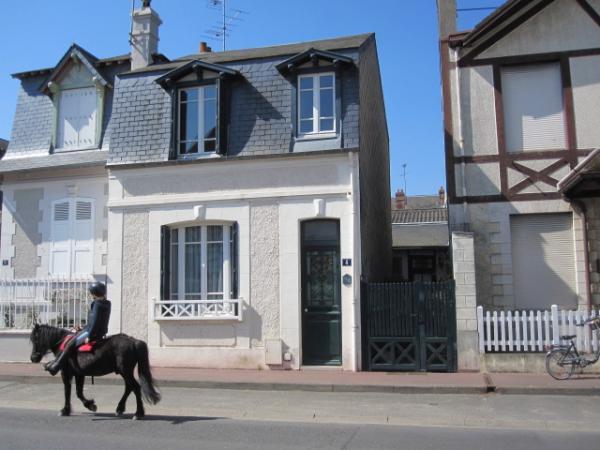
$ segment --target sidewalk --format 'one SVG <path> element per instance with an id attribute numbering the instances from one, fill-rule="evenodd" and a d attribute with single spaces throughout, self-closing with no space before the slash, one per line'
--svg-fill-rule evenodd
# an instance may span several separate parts
<path id="1" fill-rule="evenodd" d="M 575 376 L 570 380 L 558 381 L 545 374 L 501 373 L 486 374 L 480 373 L 408 373 L 386 372 L 344 372 L 336 370 L 319 370 L 279 371 L 173 368 L 152 367 L 152 373 L 159 386 L 260 390 L 289 390 L 335 392 L 433 393 L 472 394 L 494 393 L 507 394 L 577 395 L 600 395 L 600 374 L 586 374 Z M 15 381 L 26 383 L 60 382 L 60 376 L 52 377 L 45 372 L 40 364 L 24 363 L 0 363 L 0 381 Z M 123 382 L 116 374 L 94 379 L 96 383 L 109 384 L 119 384 Z"/>

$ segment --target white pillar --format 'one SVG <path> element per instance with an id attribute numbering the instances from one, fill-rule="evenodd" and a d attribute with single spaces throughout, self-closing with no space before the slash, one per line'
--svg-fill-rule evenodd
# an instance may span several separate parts
<path id="1" fill-rule="evenodd" d="M 452 247 L 453 273 L 456 285 L 457 346 L 458 371 L 478 371 L 480 367 L 479 338 L 477 328 L 475 260 L 474 255 L 474 234 L 466 232 L 452 232 Z"/>

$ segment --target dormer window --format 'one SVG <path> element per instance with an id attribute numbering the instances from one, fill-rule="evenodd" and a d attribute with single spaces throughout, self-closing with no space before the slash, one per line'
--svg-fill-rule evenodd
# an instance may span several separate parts
<path id="1" fill-rule="evenodd" d="M 179 156 L 181 157 L 214 153 L 216 151 L 217 129 L 217 107 L 218 105 L 217 86 L 214 84 L 198 87 L 185 88 L 179 90 L 178 146 Z"/>
<path id="2" fill-rule="evenodd" d="M 321 73 L 323 74 L 300 75 L 298 78 L 298 103 L 299 107 L 298 116 L 298 125 L 299 135 L 323 134 L 336 132 L 335 91 L 335 73 Z"/>
<path id="3" fill-rule="evenodd" d="M 229 94 L 233 80 L 239 76 L 239 72 L 225 66 L 194 60 L 159 77 L 155 81 L 172 96 L 172 138 L 169 159 L 191 159 L 209 156 L 223 155 L 227 153 L 227 133 L 229 122 L 228 112 Z"/>
<path id="4" fill-rule="evenodd" d="M 41 91 L 50 96 L 53 102 L 55 111 L 52 144 L 54 151 L 69 151 L 100 148 L 105 90 L 111 87 L 107 79 L 97 70 L 94 64 L 96 58 L 74 44 L 65 54 L 41 87 Z"/>

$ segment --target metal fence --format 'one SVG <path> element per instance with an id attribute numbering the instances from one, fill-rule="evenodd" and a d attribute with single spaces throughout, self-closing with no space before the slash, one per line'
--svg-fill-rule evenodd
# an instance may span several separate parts
<path id="1" fill-rule="evenodd" d="M 44 323 L 59 327 L 68 328 L 85 323 L 91 298 L 88 292 L 88 286 L 95 281 L 89 278 L 49 278 L 47 279 L 0 279 L 0 330 L 14 330 L 29 329 L 35 323 Z"/>

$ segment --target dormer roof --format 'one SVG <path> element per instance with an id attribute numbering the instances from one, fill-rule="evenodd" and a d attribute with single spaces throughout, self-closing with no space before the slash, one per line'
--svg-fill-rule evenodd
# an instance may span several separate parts
<path id="1" fill-rule="evenodd" d="M 72 44 L 70 48 L 66 52 L 40 87 L 40 91 L 46 94 L 50 94 L 50 83 L 55 82 L 62 74 L 66 68 L 73 64 L 73 60 L 75 59 L 84 65 L 91 75 L 95 82 L 100 84 L 103 86 L 110 86 L 108 80 L 96 69 L 95 64 L 99 61 L 96 57 L 76 44 Z"/>
<path id="2" fill-rule="evenodd" d="M 310 48 L 287 59 L 276 66 L 276 69 L 281 73 L 287 73 L 294 70 L 301 65 L 311 61 L 316 64 L 321 60 L 329 62 L 335 65 L 340 64 L 354 64 L 354 59 L 348 56 L 333 52 L 324 50 L 319 50 L 314 48 Z"/>
<path id="3" fill-rule="evenodd" d="M 239 74 L 238 71 L 219 64 L 214 64 L 198 60 L 193 60 L 177 68 L 170 71 L 155 80 L 156 82 L 164 88 L 168 87 L 171 83 L 175 83 L 182 78 L 192 73 L 198 73 L 203 71 L 207 71 L 215 73 L 220 77 L 235 76 Z"/>

